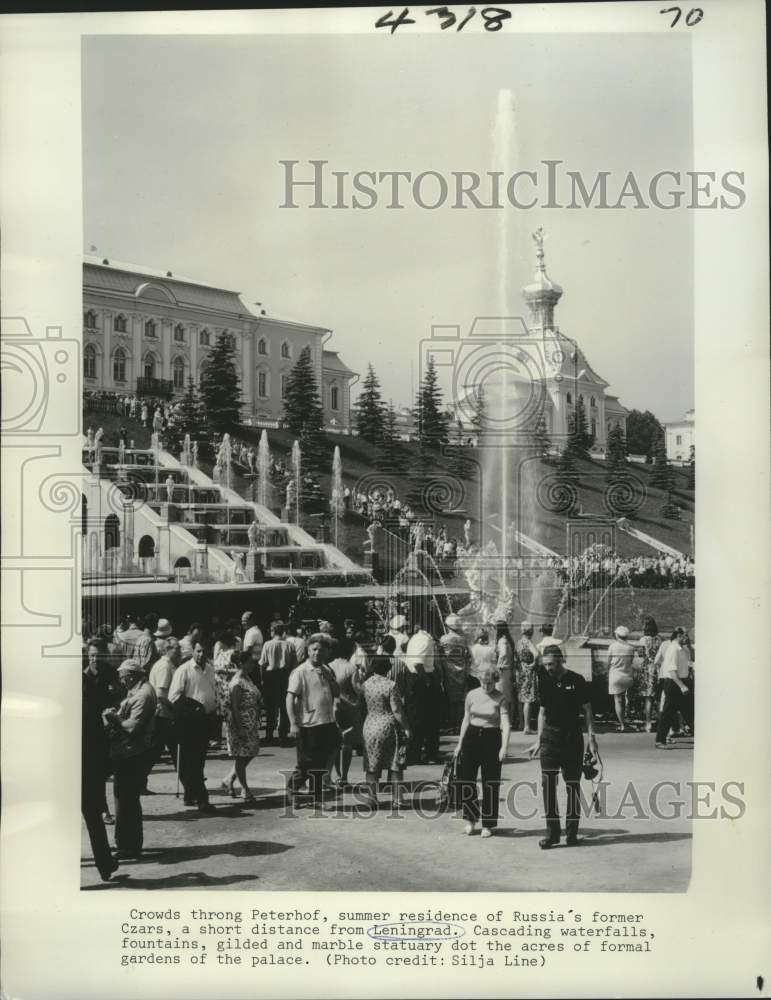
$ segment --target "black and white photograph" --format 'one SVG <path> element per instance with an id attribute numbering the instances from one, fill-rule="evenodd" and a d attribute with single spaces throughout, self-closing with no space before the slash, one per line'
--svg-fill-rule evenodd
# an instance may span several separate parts
<path id="1" fill-rule="evenodd" d="M 644 37 L 523 38 L 390 38 L 387 31 L 350 46 L 344 37 L 94 37 L 83 41 L 83 418 L 84 826 L 82 887 L 333 889 L 684 891 L 689 881 L 691 828 L 682 792 L 692 770 L 696 665 L 695 443 L 692 201 L 719 198 L 730 211 L 745 198 L 738 176 L 706 179 L 693 172 L 690 54 L 684 39 L 663 37 L 658 61 Z"/>

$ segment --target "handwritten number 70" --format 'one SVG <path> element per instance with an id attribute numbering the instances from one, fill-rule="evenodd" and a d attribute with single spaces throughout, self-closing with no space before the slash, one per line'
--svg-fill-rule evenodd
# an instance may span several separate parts
<path id="1" fill-rule="evenodd" d="M 692 27 L 699 23 L 703 19 L 704 11 L 700 8 L 694 8 L 689 10 L 685 17 L 685 25 Z M 675 28 L 682 15 L 682 10 L 679 6 L 660 10 L 660 14 L 669 14 L 674 13 L 674 18 L 670 27 Z"/>

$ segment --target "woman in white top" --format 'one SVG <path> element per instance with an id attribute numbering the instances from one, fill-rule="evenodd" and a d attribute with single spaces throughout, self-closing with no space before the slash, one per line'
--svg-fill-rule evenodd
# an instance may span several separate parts
<path id="1" fill-rule="evenodd" d="M 495 647 L 491 646 L 489 642 L 489 634 L 487 628 L 480 628 L 476 634 L 474 643 L 470 648 L 471 662 L 469 682 L 469 687 L 477 687 L 481 681 L 482 675 L 486 669 L 496 669 L 498 658 Z"/>
<path id="2" fill-rule="evenodd" d="M 502 763 L 506 756 L 510 732 L 510 722 L 507 705 L 501 692 L 495 688 L 500 676 L 495 668 L 487 668 L 480 674 L 480 686 L 467 694 L 464 717 L 456 749 L 458 782 L 465 825 L 464 831 L 468 836 L 474 833 L 476 824 L 481 817 L 483 839 L 490 837 L 498 822 L 499 790 Z M 482 807 L 480 811 L 477 783 L 477 773 L 481 768 Z"/>

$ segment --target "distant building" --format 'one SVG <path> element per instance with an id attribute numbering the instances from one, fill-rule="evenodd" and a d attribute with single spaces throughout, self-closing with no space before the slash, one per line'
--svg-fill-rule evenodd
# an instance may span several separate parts
<path id="1" fill-rule="evenodd" d="M 86 256 L 83 268 L 83 328 L 84 388 L 101 389 L 127 394 L 178 396 L 183 394 L 189 375 L 198 381 L 218 336 L 225 331 L 234 336 L 240 362 L 244 420 L 276 424 L 281 418 L 287 377 L 304 347 L 309 346 L 321 395 L 325 422 L 332 428 L 347 433 L 350 429 L 350 388 L 359 377 L 345 365 L 336 351 L 324 349 L 333 332 L 326 328 L 268 316 L 263 308 L 254 313 L 243 304 L 238 293 L 136 265 Z"/>
<path id="2" fill-rule="evenodd" d="M 688 462 L 695 447 L 695 409 L 686 411 L 684 418 L 679 421 L 665 423 L 666 455 L 669 460 L 675 462 Z"/>

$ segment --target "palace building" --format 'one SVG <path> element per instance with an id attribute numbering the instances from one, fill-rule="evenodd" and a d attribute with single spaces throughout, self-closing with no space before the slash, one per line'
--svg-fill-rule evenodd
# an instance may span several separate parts
<path id="1" fill-rule="evenodd" d="M 469 375 L 460 379 L 463 385 L 473 387 L 471 392 L 458 394 L 459 403 L 454 408 L 454 415 L 466 430 L 473 428 L 474 395 L 480 384 L 492 397 L 485 402 L 488 418 L 510 420 L 512 426 L 531 427 L 535 417 L 543 417 L 554 450 L 560 450 L 569 433 L 571 416 L 581 401 L 590 433 L 594 440 L 592 451 L 600 457 L 604 454 L 609 433 L 616 425 L 626 432 L 626 420 L 629 412 L 609 390 L 609 384 L 590 365 L 583 351 L 573 338 L 566 336 L 554 322 L 554 311 L 564 290 L 548 276 L 544 263 L 543 236 L 540 230 L 533 235 L 536 248 L 536 268 L 533 281 L 521 289 L 529 314 L 528 320 L 479 318 L 466 338 L 458 339 L 451 356 L 458 371 L 458 359 L 465 351 L 469 360 L 460 362 L 461 373 L 467 366 Z M 443 338 L 433 333 L 432 348 Z M 484 348 L 484 340 L 489 337 L 493 350 Z"/>
<path id="2" fill-rule="evenodd" d="M 83 354 L 85 389 L 167 397 L 182 396 L 189 376 L 198 381 L 218 336 L 225 332 L 233 336 L 241 366 L 241 390 L 244 422 L 274 426 L 281 420 L 286 379 L 304 347 L 309 347 L 322 402 L 326 426 L 344 433 L 351 431 L 350 393 L 359 376 L 345 365 L 336 351 L 325 349 L 333 332 L 327 328 L 269 316 L 261 306 L 256 313 L 243 304 L 238 293 L 149 268 L 86 255 L 83 267 Z"/>

